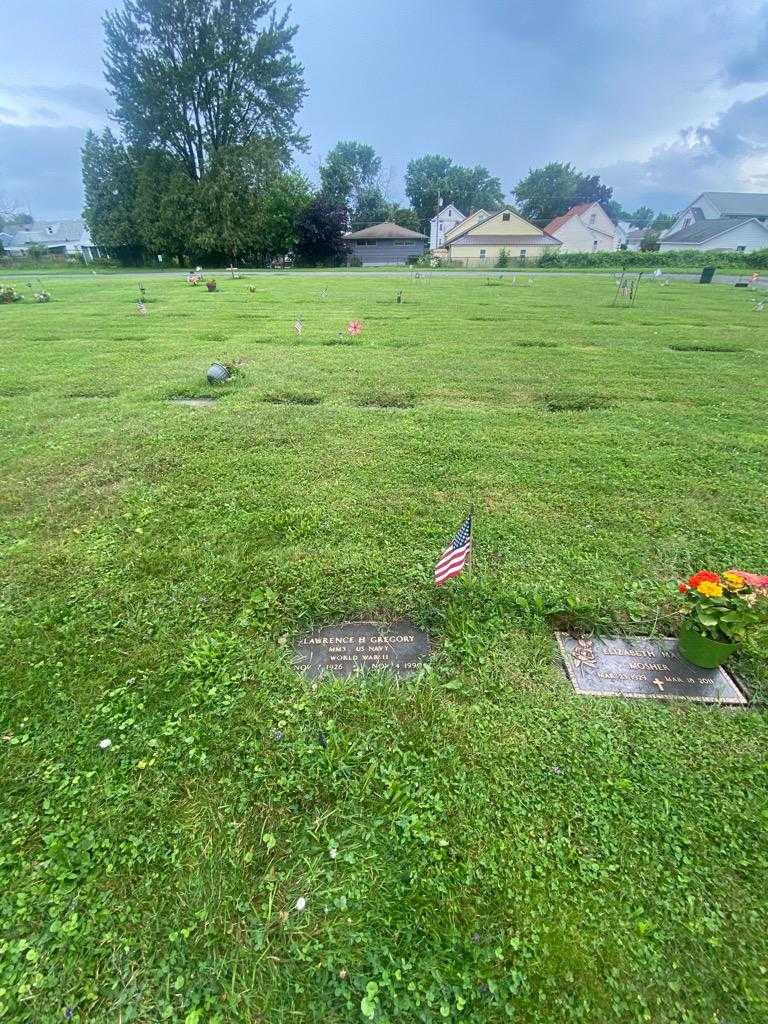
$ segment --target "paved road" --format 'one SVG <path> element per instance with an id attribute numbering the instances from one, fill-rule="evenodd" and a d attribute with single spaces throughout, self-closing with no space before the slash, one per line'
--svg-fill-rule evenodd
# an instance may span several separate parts
<path id="1" fill-rule="evenodd" d="M 5 279 L 18 278 L 33 280 L 39 277 L 64 278 L 139 276 L 143 278 L 160 277 L 186 277 L 187 271 L 160 271 L 144 269 L 135 270 L 126 269 L 119 271 L 62 271 L 0 271 L 0 277 Z M 444 270 L 434 272 L 418 271 L 422 275 L 436 278 L 449 277 L 469 278 L 486 276 L 555 277 L 614 277 L 619 271 L 584 271 L 572 270 L 550 271 L 490 269 L 486 272 L 478 271 Z M 294 277 L 379 277 L 394 278 L 411 277 L 414 273 L 411 269 L 395 270 L 295 270 L 243 270 L 243 277 Z M 717 274 L 712 283 L 731 286 L 749 280 L 749 275 Z M 683 273 L 664 271 L 664 276 L 678 281 L 699 282 L 700 273 Z M 768 272 L 752 286 L 768 290 Z M 205 274 L 215 274 L 224 282 L 227 278 L 227 270 L 207 270 Z M 645 272 L 644 279 L 650 279 L 653 272 Z M 635 274 L 635 269 L 627 272 Z"/>

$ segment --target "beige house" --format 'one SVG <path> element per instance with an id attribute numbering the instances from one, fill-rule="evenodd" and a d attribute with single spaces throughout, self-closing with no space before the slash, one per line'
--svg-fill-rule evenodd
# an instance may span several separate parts
<path id="1" fill-rule="evenodd" d="M 598 202 L 579 204 L 571 208 L 564 214 L 551 220 L 545 227 L 544 231 L 562 241 L 561 253 L 609 251 L 617 250 L 623 242 L 623 234 L 611 220 Z"/>
<path id="2" fill-rule="evenodd" d="M 491 213 L 481 210 L 469 216 L 444 236 L 443 251 L 452 261 L 462 262 L 467 266 L 496 266 L 502 253 L 517 263 L 537 262 L 547 248 L 558 250 L 562 242 L 524 219 L 507 207 L 495 213 Z"/>

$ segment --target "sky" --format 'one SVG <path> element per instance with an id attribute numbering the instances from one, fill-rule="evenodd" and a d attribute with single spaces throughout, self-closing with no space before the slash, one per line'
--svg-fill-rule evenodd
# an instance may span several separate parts
<path id="1" fill-rule="evenodd" d="M 292 21 L 300 27 L 294 44 L 309 91 L 299 121 L 311 138 L 310 153 L 297 155 L 297 165 L 315 182 L 322 157 L 340 138 L 369 142 L 382 158 L 392 200 L 402 200 L 407 161 L 428 153 L 441 153 L 469 166 L 482 164 L 501 180 L 507 195 L 528 169 L 552 160 L 572 161 L 581 171 L 599 174 L 627 210 L 642 204 L 673 213 L 705 190 L 768 191 L 768 0 L 579 0 L 335 0 L 292 0 Z M 86 129 L 110 125 L 110 103 L 102 73 L 102 13 L 119 5 L 119 0 L 36 0 L 34 18 L 30 17 L 28 0 L 3 0 L 3 56 L 0 62 L 0 196 L 43 218 L 79 216 L 81 208 L 80 150 Z"/>

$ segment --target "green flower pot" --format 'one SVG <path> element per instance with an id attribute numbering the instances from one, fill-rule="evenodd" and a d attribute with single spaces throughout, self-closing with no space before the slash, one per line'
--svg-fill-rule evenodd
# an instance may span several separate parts
<path id="1" fill-rule="evenodd" d="M 686 623 L 681 630 L 678 639 L 678 651 L 686 660 L 695 665 L 702 668 L 712 669 L 720 667 L 736 649 L 736 644 L 715 641 L 702 634 Z"/>

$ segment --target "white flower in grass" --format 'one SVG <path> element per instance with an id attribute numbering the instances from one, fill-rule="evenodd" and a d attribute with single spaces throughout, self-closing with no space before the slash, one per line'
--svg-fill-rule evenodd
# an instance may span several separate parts
<path id="1" fill-rule="evenodd" d="M 102 749 L 106 749 L 111 747 L 112 743 L 111 739 L 107 738 L 103 738 L 99 743 L 99 747 Z"/>
<path id="2" fill-rule="evenodd" d="M 306 906 L 306 899 L 303 897 L 299 897 L 296 902 L 295 907 L 297 911 L 303 911 Z"/>
<path id="3" fill-rule="evenodd" d="M 329 856 L 330 858 L 335 860 L 337 858 L 338 854 L 338 849 L 335 847 L 331 847 L 329 850 Z"/>

